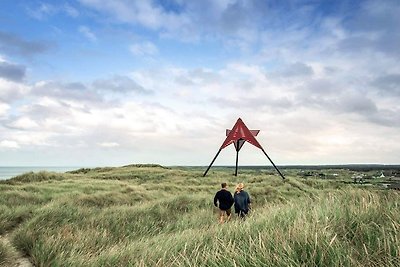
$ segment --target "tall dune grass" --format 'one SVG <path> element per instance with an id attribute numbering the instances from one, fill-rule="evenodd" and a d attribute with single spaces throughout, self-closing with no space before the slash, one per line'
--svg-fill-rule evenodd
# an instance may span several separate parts
<path id="1" fill-rule="evenodd" d="M 400 248 L 400 233 L 399 193 L 373 189 L 365 189 L 330 181 L 312 179 L 304 180 L 288 174 L 288 181 L 284 182 L 277 176 L 253 171 L 243 172 L 239 178 L 224 170 L 213 171 L 209 177 L 201 177 L 202 172 L 175 168 L 164 168 L 146 165 L 115 168 L 87 169 L 63 175 L 56 179 L 38 179 L 34 176 L 0 185 L 0 190 L 4 196 L 0 197 L 1 220 L 0 231 L 6 232 L 14 231 L 12 236 L 13 244 L 30 258 L 36 266 L 399 266 Z M 218 224 L 216 210 L 211 203 L 221 181 L 228 181 L 231 191 L 235 183 L 243 181 L 254 202 L 250 216 L 244 221 L 235 218 L 222 225 Z"/>
<path id="2" fill-rule="evenodd" d="M 9 245 L 5 243 L 1 238 L 0 240 L 0 266 L 3 267 L 7 267 L 12 266 L 13 262 L 15 262 L 16 258 L 16 256 L 15 252 L 11 249 Z"/>

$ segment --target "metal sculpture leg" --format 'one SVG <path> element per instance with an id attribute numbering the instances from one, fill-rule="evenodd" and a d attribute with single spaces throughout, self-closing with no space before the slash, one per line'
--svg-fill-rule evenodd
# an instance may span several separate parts
<path id="1" fill-rule="evenodd" d="M 235 172 L 235 176 L 237 176 L 238 172 L 238 160 L 239 150 L 237 150 L 236 153 L 236 159 Z"/>
<path id="2" fill-rule="evenodd" d="M 212 161 L 203 175 L 203 177 L 206 176 L 207 173 L 211 167 L 214 162 L 221 151 L 223 149 L 219 149 L 219 150 L 215 156 Z"/>
<path id="3" fill-rule="evenodd" d="M 278 168 L 276 166 L 271 159 L 267 154 L 263 148 L 262 150 L 263 152 L 272 164 L 273 166 L 277 171 L 283 179 L 284 181 L 285 179 L 285 178 Z"/>

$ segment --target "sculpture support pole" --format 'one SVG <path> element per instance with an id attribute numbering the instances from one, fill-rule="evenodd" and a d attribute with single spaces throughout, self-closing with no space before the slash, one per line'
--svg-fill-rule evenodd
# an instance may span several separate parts
<path id="1" fill-rule="evenodd" d="M 221 151 L 222 150 L 221 147 L 215 156 L 212 161 L 203 175 L 203 177 L 205 177 L 210 168 L 214 162 Z"/>
<path id="2" fill-rule="evenodd" d="M 284 181 L 285 179 L 285 178 L 278 168 L 276 166 L 271 159 L 267 154 L 263 148 L 262 149 L 263 152 L 272 164 L 273 166 L 277 171 L 283 179 Z"/>
<path id="3" fill-rule="evenodd" d="M 238 170 L 238 160 L 239 150 L 237 150 L 236 153 L 236 159 L 235 172 L 235 176 L 237 176 Z"/>

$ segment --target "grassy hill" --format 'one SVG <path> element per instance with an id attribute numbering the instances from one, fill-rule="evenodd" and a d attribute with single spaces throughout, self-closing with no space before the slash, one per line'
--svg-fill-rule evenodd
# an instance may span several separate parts
<path id="1" fill-rule="evenodd" d="M 321 179 L 316 176 L 303 176 L 304 170 L 289 169 L 284 171 L 287 180 L 283 181 L 275 172 L 261 168 L 241 170 L 238 177 L 232 176 L 232 168 L 212 168 L 207 177 L 202 177 L 203 169 L 178 167 L 168 168 L 157 165 L 130 165 L 123 167 L 84 169 L 62 174 L 44 172 L 28 173 L 0 183 L 0 242 L 0 266 L 12 266 L 17 260 L 16 250 L 28 256 L 34 266 L 400 266 L 400 231 L 399 192 L 384 189 L 376 184 L 351 184 L 351 172 L 347 170 L 326 171 L 328 175 L 335 172 L 334 179 Z M 253 202 L 253 208 L 249 217 L 244 222 L 236 218 L 222 225 L 218 224 L 217 211 L 212 202 L 215 192 L 220 189 L 220 182 L 227 182 L 232 192 L 237 182 L 244 182 Z M 11 244 L 4 242 L 4 236 L 9 236 Z"/>

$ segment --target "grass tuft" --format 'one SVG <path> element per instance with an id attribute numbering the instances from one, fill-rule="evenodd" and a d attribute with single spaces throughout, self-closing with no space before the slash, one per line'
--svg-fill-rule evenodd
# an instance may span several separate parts
<path id="1" fill-rule="evenodd" d="M 16 254 L 15 253 L 9 245 L 5 243 L 1 238 L 0 240 L 0 266 L 3 267 L 3 266 L 5 267 L 12 266 L 13 262 L 15 262 L 16 258 Z"/>

